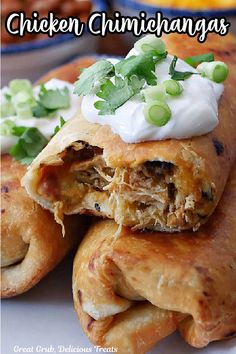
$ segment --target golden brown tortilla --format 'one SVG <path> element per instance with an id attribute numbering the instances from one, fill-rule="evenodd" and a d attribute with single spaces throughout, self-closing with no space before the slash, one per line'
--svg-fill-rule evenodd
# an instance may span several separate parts
<path id="1" fill-rule="evenodd" d="M 72 247 L 78 244 L 85 231 L 86 223 L 86 219 L 78 216 L 67 217 L 65 221 L 65 237 L 62 236 L 61 226 L 55 222 L 53 215 L 49 212 L 41 207 L 30 198 L 20 183 L 21 178 L 25 173 L 26 167 L 15 161 L 7 154 L 1 156 L 1 297 L 10 297 L 18 295 L 30 289 L 37 283 L 60 262 Z"/>
<path id="2" fill-rule="evenodd" d="M 79 242 L 89 221 L 78 216 L 68 217 L 65 221 L 65 228 L 66 232 L 65 237 L 62 236 L 61 227 L 56 223 L 52 214 L 42 208 L 30 198 L 20 183 L 21 179 L 26 172 L 26 166 L 21 164 L 13 159 L 9 154 L 1 155 L 1 297 L 9 297 L 17 295 L 28 290 L 38 282 L 61 261 L 71 248 Z M 73 82 L 75 78 L 79 75 L 79 68 L 91 62 L 91 58 L 84 58 L 55 70 L 41 78 L 39 82 L 44 82 L 54 77 Z"/>
<path id="3" fill-rule="evenodd" d="M 118 226 L 112 221 L 107 220 L 98 222 L 93 225 L 82 242 L 78 250 L 74 261 L 73 276 L 73 294 L 75 307 L 83 329 L 93 343 L 106 347 L 118 346 L 120 353 L 144 353 L 153 345 L 178 327 L 184 339 L 191 345 L 198 348 L 203 347 L 212 341 L 230 338 L 236 335 L 236 220 L 235 216 L 236 204 L 236 165 L 232 172 L 221 200 L 215 212 L 206 225 L 195 233 L 189 231 L 177 234 L 134 232 L 127 228 L 123 228 L 118 238 L 115 236 Z"/>

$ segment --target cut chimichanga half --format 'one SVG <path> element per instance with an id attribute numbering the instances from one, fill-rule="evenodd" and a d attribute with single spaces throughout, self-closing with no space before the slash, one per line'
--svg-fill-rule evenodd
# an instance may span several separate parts
<path id="1" fill-rule="evenodd" d="M 186 229 L 196 229 L 207 220 L 217 205 L 224 188 L 230 169 L 236 154 L 236 130 L 235 109 L 236 105 L 233 97 L 236 81 L 236 61 L 234 53 L 236 42 L 235 38 L 229 35 L 223 38 L 210 36 L 207 42 L 200 45 L 195 39 L 187 37 L 167 36 L 167 45 L 169 50 L 180 57 L 184 57 L 204 51 L 214 51 L 217 59 L 225 60 L 230 68 L 230 74 L 225 85 L 225 91 L 220 101 L 219 110 L 220 123 L 211 133 L 201 136 L 183 140 L 168 140 L 128 144 L 122 141 L 119 136 L 114 134 L 109 127 L 90 123 L 79 114 L 66 124 L 41 153 L 32 164 L 23 180 L 24 185 L 31 196 L 44 207 L 54 212 L 58 221 L 65 214 L 87 213 L 114 219 L 120 225 L 130 226 L 134 229 L 146 229 L 173 231 L 180 231 Z M 180 46 L 176 47 L 176 43 L 183 39 Z"/>
<path id="2" fill-rule="evenodd" d="M 118 238 L 116 237 L 117 225 L 112 221 L 102 221 L 94 224 L 87 234 L 79 248 L 74 261 L 73 276 L 73 294 L 75 307 L 84 330 L 94 344 L 104 346 L 121 346 L 121 353 L 143 353 L 150 348 L 150 335 L 154 338 L 153 343 L 158 340 L 160 321 L 165 323 L 161 337 L 178 327 L 185 340 L 194 347 L 202 347 L 213 341 L 229 338 L 236 335 L 236 222 L 235 214 L 236 206 L 236 168 L 235 166 L 222 198 L 215 212 L 207 224 L 195 233 L 188 231 L 179 234 L 159 233 L 131 232 L 130 228 L 123 228 Z M 145 316 L 140 308 L 146 308 L 147 300 L 149 304 L 149 315 Z M 139 330 L 143 327 L 140 344 Z M 130 345 L 130 351 L 125 350 L 126 345 Z M 148 325 L 150 330 L 145 330 Z"/>
<path id="3" fill-rule="evenodd" d="M 20 180 L 25 173 L 26 167 L 13 160 L 9 155 L 3 155 L 1 159 L 1 168 L 2 172 L 1 187 L 1 214 L 2 218 L 1 223 L 1 297 L 11 297 L 22 293 L 28 290 L 37 283 L 50 271 L 59 263 L 72 247 L 78 244 L 85 230 L 86 223 L 84 219 L 78 216 L 70 216 L 65 219 L 65 235 L 63 238 L 61 227 L 55 222 L 52 214 L 42 208 L 29 198 L 26 192 L 20 185 Z"/>

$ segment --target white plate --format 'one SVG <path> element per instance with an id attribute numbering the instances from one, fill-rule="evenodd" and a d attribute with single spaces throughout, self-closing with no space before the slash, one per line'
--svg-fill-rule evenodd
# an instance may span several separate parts
<path id="1" fill-rule="evenodd" d="M 75 56 L 85 54 L 96 51 L 96 47 L 97 39 L 89 34 L 85 34 L 80 38 L 71 38 L 67 41 L 43 48 L 39 48 L 35 50 L 24 51 L 13 54 L 4 54 L 1 56 L 2 64 L 2 71 L 1 82 L 2 86 L 6 85 L 11 80 L 15 78 L 27 78 L 34 81 L 46 72 L 66 62 L 71 58 Z"/>
<path id="2" fill-rule="evenodd" d="M 59 267 L 45 278 L 36 286 L 28 292 L 18 297 L 2 301 L 2 354 L 25 353 L 16 350 L 23 349 L 28 349 L 28 353 L 60 353 L 58 346 L 63 346 L 68 350 L 63 353 L 85 353 L 83 352 L 97 353 L 96 348 L 93 347 L 84 334 L 77 319 L 73 306 L 71 286 L 72 256 L 61 263 Z M 178 334 L 173 334 L 164 340 L 149 352 L 149 354 L 236 354 L 236 339 L 226 341 L 218 343 L 213 343 L 206 348 L 199 350 L 192 348 L 186 344 Z"/>

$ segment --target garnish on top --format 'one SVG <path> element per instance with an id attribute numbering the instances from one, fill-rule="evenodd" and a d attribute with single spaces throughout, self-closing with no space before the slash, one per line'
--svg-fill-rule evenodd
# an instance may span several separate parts
<path id="1" fill-rule="evenodd" d="M 60 89 L 46 89 L 45 85 L 41 83 L 39 93 L 37 98 L 33 92 L 33 87 L 29 80 L 23 79 L 16 79 L 11 81 L 10 81 L 7 93 L 5 93 L 3 99 L 1 103 L 1 118 L 12 116 L 25 119 L 34 117 L 38 118 L 45 117 L 55 114 L 58 109 L 65 108 L 69 108 L 70 102 L 69 91 L 67 87 Z"/>
<path id="2" fill-rule="evenodd" d="M 158 78 L 155 72 L 156 65 L 166 59 L 168 53 L 164 42 L 153 35 L 148 35 L 135 43 L 134 47 L 138 55 L 131 55 L 114 65 L 109 61 L 104 59 L 97 62 L 88 68 L 83 70 L 78 81 L 75 82 L 75 94 L 86 96 L 84 95 L 94 94 L 102 100 L 95 101 L 94 106 L 98 111 L 98 115 L 111 115 L 115 114 L 116 110 L 133 97 L 139 95 L 146 103 L 144 109 L 144 116 L 147 122 L 160 127 L 166 124 L 171 118 L 171 111 L 166 101 L 166 97 L 171 96 L 180 96 L 183 92 L 183 88 L 180 82 L 188 79 L 193 75 L 200 75 L 218 83 L 224 82 L 228 74 L 228 68 L 226 64 L 218 61 L 214 61 L 214 55 L 211 53 L 206 53 L 199 55 L 186 58 L 185 62 L 194 68 L 194 71 L 180 71 L 176 70 L 176 65 L 179 57 L 174 56 L 169 67 L 169 71 L 170 79 L 162 83 L 158 83 Z"/>
<path id="3" fill-rule="evenodd" d="M 30 164 L 36 156 L 40 153 L 43 148 L 47 145 L 48 141 L 44 135 L 36 128 L 32 127 L 25 127 L 13 127 L 13 135 L 17 136 L 19 137 L 18 141 L 10 150 L 10 155 L 23 164 Z"/>
<path id="4" fill-rule="evenodd" d="M 38 128 L 21 125 L 17 125 L 17 120 L 22 119 L 27 120 L 33 118 L 53 118 L 59 109 L 67 109 L 70 105 L 70 100 L 69 91 L 67 87 L 60 89 L 48 89 L 42 84 L 40 85 L 38 95 L 33 91 L 33 87 L 30 81 L 25 79 L 16 79 L 11 81 L 3 94 L 1 102 L 1 115 L 2 121 L 0 124 L 0 135 L 7 137 L 17 137 L 18 139 L 16 143 L 10 148 L 9 153 L 17 160 L 24 164 L 29 164 L 47 144 L 48 140 Z M 64 119 L 60 116 L 60 123 L 50 135 L 56 134 L 65 123 Z"/>

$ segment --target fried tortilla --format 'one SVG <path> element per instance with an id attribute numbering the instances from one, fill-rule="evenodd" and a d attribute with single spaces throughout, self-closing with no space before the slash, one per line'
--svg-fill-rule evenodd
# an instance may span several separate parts
<path id="1" fill-rule="evenodd" d="M 188 231 L 173 234 L 169 233 L 132 232 L 129 228 L 123 228 L 118 238 L 116 237 L 117 225 L 111 220 L 100 221 L 94 224 L 83 240 L 78 250 L 74 261 L 73 274 L 73 292 L 74 304 L 83 329 L 94 344 L 106 347 L 119 347 L 119 354 L 136 353 L 145 353 L 153 345 L 162 338 L 178 328 L 185 340 L 191 345 L 198 348 L 206 346 L 209 342 L 234 337 L 236 333 L 236 222 L 235 214 L 236 206 L 236 165 L 228 182 L 222 198 L 215 212 L 206 225 L 201 228 L 195 233 Z"/>
<path id="2" fill-rule="evenodd" d="M 23 184 L 32 198 L 46 208 L 52 211 L 59 221 L 64 215 L 77 214 L 92 214 L 113 219 L 120 225 L 130 226 L 134 229 L 148 229 L 166 231 L 180 231 L 186 229 L 197 230 L 201 224 L 205 223 L 216 207 L 222 194 L 231 167 L 236 155 L 236 122 L 235 118 L 236 104 L 234 97 L 236 82 L 236 58 L 235 54 L 236 40 L 231 34 L 225 37 L 211 35 L 206 43 L 200 45 L 196 39 L 177 35 L 166 36 L 166 41 L 169 52 L 182 58 L 208 51 L 214 52 L 216 60 L 224 60 L 230 68 L 230 74 L 225 84 L 225 90 L 219 104 L 219 124 L 213 131 L 206 135 L 183 140 L 177 140 L 173 139 L 132 144 L 127 144 L 111 131 L 110 127 L 90 123 L 84 119 L 80 113 L 66 124 L 39 155 L 32 164 L 23 180 Z"/>
<path id="3" fill-rule="evenodd" d="M 22 293 L 30 289 L 37 283 L 60 262 L 72 247 L 78 244 L 85 231 L 85 227 L 86 223 L 84 218 L 76 216 L 67 217 L 65 221 L 65 237 L 62 236 L 61 226 L 55 222 L 53 215 L 30 199 L 26 192 L 21 186 L 20 181 L 26 170 L 26 167 L 15 161 L 8 155 L 2 155 L 1 160 L 1 170 L 2 174 L 1 185 L 1 284 L 1 297 L 11 297 Z"/>
<path id="4" fill-rule="evenodd" d="M 11 297 L 22 293 L 28 290 L 37 283 L 60 262 L 72 247 L 78 244 L 85 230 L 88 220 L 82 217 L 74 216 L 65 218 L 65 237 L 62 236 L 61 226 L 56 223 L 52 214 L 42 208 L 30 198 L 20 183 L 21 179 L 26 172 L 26 166 L 14 161 L 10 155 L 5 154 L 1 156 L 1 297 Z M 52 71 L 38 81 L 45 82 L 52 78 L 56 78 L 73 82 L 79 73 L 79 68 L 92 62 L 90 58 L 84 58 Z"/>

